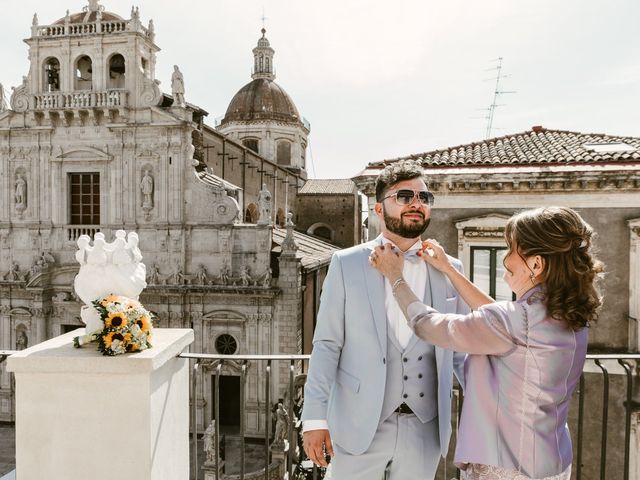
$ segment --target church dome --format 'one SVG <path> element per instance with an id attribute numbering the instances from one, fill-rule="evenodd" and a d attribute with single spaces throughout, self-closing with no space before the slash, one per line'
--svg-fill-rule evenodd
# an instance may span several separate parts
<path id="1" fill-rule="evenodd" d="M 240 89 L 232 99 L 221 123 L 223 125 L 228 122 L 233 121 L 272 120 L 293 123 L 302 123 L 297 109 L 290 97 L 280 86 L 270 79 L 266 78 L 256 78 Z"/>
<path id="2" fill-rule="evenodd" d="M 71 14 L 68 18 L 70 24 L 85 23 L 91 23 L 96 22 L 97 18 L 97 11 L 91 11 L 87 12 L 82 12 Z M 102 16 L 102 21 L 125 21 L 122 17 L 114 13 L 106 11 L 101 12 Z M 64 25 L 66 20 L 66 16 L 54 22 L 54 25 Z"/>

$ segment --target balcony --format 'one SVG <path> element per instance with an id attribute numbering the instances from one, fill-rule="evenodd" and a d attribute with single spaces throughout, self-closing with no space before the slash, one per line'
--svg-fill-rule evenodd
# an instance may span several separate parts
<path id="1" fill-rule="evenodd" d="M 75 37 L 88 35 L 103 34 L 113 34 L 125 32 L 138 32 L 153 41 L 154 33 L 138 21 L 128 20 L 117 21 L 117 20 L 81 23 L 60 23 L 49 25 L 37 25 L 32 28 L 32 37 L 44 38 Z"/>
<path id="2" fill-rule="evenodd" d="M 111 89 L 103 91 L 82 91 L 66 93 L 58 92 L 52 92 L 37 94 L 33 96 L 33 100 L 34 110 L 39 111 L 59 110 L 66 109 L 113 108 L 126 108 L 128 105 L 128 91 L 121 89 Z"/>
<path id="3" fill-rule="evenodd" d="M 325 471 L 311 465 L 301 449 L 299 416 L 303 400 L 303 364 L 310 357 L 303 355 L 216 355 L 193 353 L 180 353 L 177 358 L 189 362 L 189 392 L 183 391 L 181 397 L 185 403 L 191 398 L 189 410 L 191 429 L 189 436 L 190 450 L 189 468 L 191 480 L 252 479 L 265 478 L 265 470 L 269 472 L 269 479 L 284 479 L 307 480 L 324 478 Z M 580 480 L 594 479 L 623 480 L 640 478 L 640 414 L 636 411 L 632 396 L 634 379 L 633 371 L 640 354 L 598 355 L 590 354 L 579 386 L 572 401 L 570 423 L 574 446 L 573 477 Z M 220 403 L 223 374 L 230 365 L 238 374 L 240 423 L 232 429 L 225 421 L 224 414 L 225 406 Z M 283 405 L 291 420 L 282 432 L 283 442 L 274 441 L 273 406 L 278 400 L 274 396 L 275 378 L 286 384 Z M 198 419 L 202 405 L 199 392 L 204 382 L 205 371 L 213 375 L 211 417 L 216 419 L 215 428 L 203 429 L 207 422 Z M 257 398 L 263 434 L 260 438 L 247 438 L 246 413 L 256 406 L 247 405 Z M 436 478 L 441 480 L 461 477 L 451 463 L 452 447 L 447 462 L 442 461 Z M 458 390 L 452 409 L 457 413 L 463 399 Z M 0 351 L 0 363 L 16 351 Z M 259 380 L 256 385 L 250 378 Z"/>

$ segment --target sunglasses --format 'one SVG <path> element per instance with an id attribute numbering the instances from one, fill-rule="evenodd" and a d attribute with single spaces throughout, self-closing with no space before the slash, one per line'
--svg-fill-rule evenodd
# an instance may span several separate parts
<path id="1" fill-rule="evenodd" d="M 382 201 L 391 197 L 395 197 L 396 203 L 404 206 L 411 205 L 416 197 L 417 197 L 420 203 L 425 206 L 432 207 L 434 203 L 434 196 L 431 192 L 427 191 L 416 191 L 408 189 L 402 189 L 383 197 Z"/>

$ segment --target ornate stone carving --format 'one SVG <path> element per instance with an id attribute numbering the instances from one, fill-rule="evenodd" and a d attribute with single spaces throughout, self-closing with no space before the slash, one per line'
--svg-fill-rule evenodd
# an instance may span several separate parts
<path id="1" fill-rule="evenodd" d="M 15 261 L 12 261 L 10 265 L 9 270 L 2 278 L 6 281 L 12 282 L 16 282 L 20 280 L 21 275 L 20 271 L 19 266 Z"/>
<path id="2" fill-rule="evenodd" d="M 28 83 L 28 76 L 23 76 L 22 84 L 17 87 L 12 87 L 13 92 L 11 96 L 10 103 L 12 110 L 19 112 L 25 112 L 29 107 L 29 99 L 27 87 Z"/>
<path id="3" fill-rule="evenodd" d="M 257 199 L 259 211 L 259 216 L 258 225 L 271 225 L 272 207 L 272 196 L 268 189 L 266 188 L 266 184 L 263 184 Z"/>
<path id="4" fill-rule="evenodd" d="M 20 172 L 16 174 L 16 178 L 14 184 L 15 189 L 14 191 L 15 209 L 20 217 L 27 208 L 27 182 L 24 174 Z"/>
<path id="5" fill-rule="evenodd" d="M 27 348 L 28 346 L 28 336 L 27 336 L 25 331 L 21 329 L 17 332 L 16 339 L 16 350 L 23 350 Z"/>
<path id="6" fill-rule="evenodd" d="M 143 90 L 140 97 L 141 104 L 144 106 L 157 106 L 161 103 L 162 99 L 162 93 L 159 87 L 159 82 L 156 80 L 151 80 L 145 77 L 143 79 Z"/>
<path id="7" fill-rule="evenodd" d="M 227 196 L 227 193 L 222 185 L 212 188 L 214 197 L 212 203 L 212 207 L 214 219 L 218 224 L 233 224 L 235 221 L 240 211 L 239 205 L 234 198 Z"/>
<path id="8" fill-rule="evenodd" d="M 504 238 L 504 232 L 500 230 L 470 230 L 464 229 L 464 236 L 470 238 Z"/>

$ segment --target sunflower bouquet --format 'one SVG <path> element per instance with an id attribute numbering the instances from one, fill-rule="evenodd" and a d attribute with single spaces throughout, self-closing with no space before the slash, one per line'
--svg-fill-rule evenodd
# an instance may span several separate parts
<path id="1" fill-rule="evenodd" d="M 87 343 L 98 340 L 98 349 L 103 355 L 114 356 L 119 354 L 136 352 L 151 348 L 152 324 L 153 315 L 136 300 L 127 297 L 112 295 L 91 302 L 103 322 L 103 328 L 83 336 L 74 337 L 74 346 L 78 348 Z"/>

